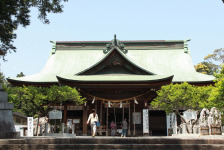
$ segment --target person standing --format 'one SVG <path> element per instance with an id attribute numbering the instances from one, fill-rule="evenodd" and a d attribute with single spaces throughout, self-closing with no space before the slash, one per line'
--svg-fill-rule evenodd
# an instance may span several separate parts
<path id="1" fill-rule="evenodd" d="M 111 126 L 111 136 L 115 136 L 116 132 L 116 124 L 112 119 Z"/>
<path id="2" fill-rule="evenodd" d="M 96 131 L 96 124 L 98 121 L 98 115 L 96 113 L 95 109 L 93 109 L 91 114 L 89 115 L 87 123 L 88 125 L 90 121 L 91 129 L 92 138 L 93 137 L 95 137 Z"/>
<path id="3" fill-rule="evenodd" d="M 125 117 L 124 120 L 122 122 L 122 132 L 121 137 L 126 137 L 127 123 L 126 118 Z"/>

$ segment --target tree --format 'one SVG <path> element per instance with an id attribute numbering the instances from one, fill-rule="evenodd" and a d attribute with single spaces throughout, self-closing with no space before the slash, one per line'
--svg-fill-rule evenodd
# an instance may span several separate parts
<path id="1" fill-rule="evenodd" d="M 204 61 L 200 63 L 198 63 L 198 64 L 194 66 L 196 71 L 204 74 L 213 75 L 213 74 L 218 72 L 218 68 L 217 65 L 214 64 L 209 62 Z"/>
<path id="2" fill-rule="evenodd" d="M 215 49 L 213 53 L 214 54 L 208 54 L 205 58 L 204 56 L 204 61 L 200 63 L 198 63 L 195 67 L 196 71 L 199 72 L 210 75 L 214 75 L 212 74 L 217 73 L 220 71 L 222 64 L 224 64 L 224 49 L 222 48 L 218 49 Z"/>
<path id="3" fill-rule="evenodd" d="M 209 101 L 210 102 L 212 106 L 217 108 L 222 112 L 224 112 L 224 65 L 222 65 L 221 69 L 218 74 L 217 72 L 215 75 L 216 79 L 216 81 L 215 86 L 210 94 Z"/>
<path id="4" fill-rule="evenodd" d="M 224 64 L 224 49 L 222 48 L 218 49 L 215 49 L 213 53 L 214 54 L 209 54 L 206 56 L 205 56 L 204 60 L 209 63 L 213 65 L 215 65 L 213 66 L 217 68 L 215 69 L 219 69 L 221 68 L 220 64 Z"/>
<path id="5" fill-rule="evenodd" d="M 22 73 L 24 72 L 19 72 L 21 73 L 17 74 L 16 78 L 17 76 L 17 78 L 26 76 Z"/>
<path id="6" fill-rule="evenodd" d="M 0 72 L 0 83 L 5 91 L 9 85 L 8 82 L 5 77 L 3 73 L 4 72 Z"/>
<path id="7" fill-rule="evenodd" d="M 0 3 L 0 8 L 1 6 L 0 13 L 0 51 L 1 55 L 4 54 L 8 52 L 16 51 L 16 47 L 13 44 L 13 40 L 16 39 L 16 35 L 14 31 L 18 28 L 19 25 L 22 25 L 24 27 L 30 25 L 30 17 L 29 13 L 31 8 L 34 7 L 38 8 L 39 13 L 38 18 L 45 24 L 49 24 L 50 22 L 47 18 L 47 13 L 60 13 L 64 10 L 61 9 L 63 8 L 62 1 L 66 2 L 69 0 L 1 0 Z"/>
<path id="8" fill-rule="evenodd" d="M 76 89 L 66 86 L 52 86 L 48 88 L 44 87 L 40 87 L 25 86 L 21 87 L 12 87 L 8 88 L 9 102 L 10 102 L 14 103 L 14 110 L 12 111 L 16 111 L 21 113 L 27 116 L 32 116 L 37 117 L 39 112 L 45 116 L 47 116 L 48 113 L 50 109 L 50 106 L 54 104 L 61 104 L 68 101 L 72 101 L 76 103 L 76 105 L 82 104 L 84 99 L 80 95 Z"/>
<path id="9" fill-rule="evenodd" d="M 195 110 L 198 115 L 208 100 L 210 91 L 212 90 L 212 86 L 204 87 L 196 87 L 187 83 L 183 83 L 181 84 L 172 84 L 164 86 L 162 86 L 161 90 L 157 91 L 157 97 L 151 102 L 151 106 L 154 108 L 165 110 L 168 114 L 173 112 L 177 115 L 180 116 L 184 123 L 186 123 L 190 128 L 186 128 L 188 132 L 193 132 L 189 129 L 193 129 L 193 125 L 198 121 L 196 120 L 192 121 L 190 127 L 190 123 L 186 121 L 182 114 L 180 110 L 186 109 L 190 109 Z"/>
<path id="10" fill-rule="evenodd" d="M 224 78 L 224 65 L 222 65 L 220 71 L 218 73 L 214 73 L 214 75 L 216 78 L 216 82 L 217 82 Z"/>
<path id="11" fill-rule="evenodd" d="M 48 103 L 48 105 L 44 107 L 45 110 L 49 110 L 49 106 L 53 104 L 61 104 L 65 102 L 69 102 L 68 101 L 72 102 L 72 101 L 76 103 L 76 105 L 79 105 L 83 103 L 83 100 L 86 98 L 82 98 L 79 93 L 76 89 L 68 86 L 60 86 L 60 87 L 55 85 L 53 86 L 49 87 L 51 88 L 46 88 L 46 90 L 45 92 Z"/>
<path id="12" fill-rule="evenodd" d="M 5 77 L 3 73 L 4 72 L 0 72 L 0 84 L 4 84 L 6 80 L 5 81 Z"/>
<path id="13" fill-rule="evenodd" d="M 210 95 L 209 102 L 210 100 L 210 103 L 212 106 L 218 108 L 222 113 L 224 110 L 224 78 L 222 79 L 215 84 L 215 86 Z"/>

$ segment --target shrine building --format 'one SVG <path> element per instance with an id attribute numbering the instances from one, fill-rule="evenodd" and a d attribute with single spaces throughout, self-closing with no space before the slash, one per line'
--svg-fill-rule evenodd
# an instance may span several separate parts
<path id="1" fill-rule="evenodd" d="M 61 41 L 53 42 L 53 47 L 51 51 L 50 56 L 44 68 L 40 73 L 19 78 L 9 78 L 8 80 L 12 85 L 19 86 L 25 85 L 28 86 L 37 86 L 48 87 L 54 85 L 67 85 L 76 88 L 84 98 L 88 101 L 81 106 L 73 104 L 66 104 L 62 106 L 58 106 L 58 109 L 62 109 L 63 113 L 63 120 L 65 123 L 69 120 L 77 125 L 77 134 L 86 135 L 90 135 L 90 127 L 86 124 L 88 115 L 91 113 L 92 109 L 96 109 L 100 122 L 104 129 L 102 134 L 110 135 L 110 123 L 112 120 L 116 122 L 119 130 L 121 121 L 126 117 L 128 121 L 128 135 L 143 135 L 144 132 L 154 135 L 167 135 L 167 119 L 165 111 L 159 110 L 153 110 L 150 106 L 151 101 L 157 96 L 156 92 L 161 86 L 173 83 L 181 83 L 186 82 L 193 85 L 202 86 L 214 84 L 214 77 L 196 72 L 191 58 L 191 54 L 188 45 L 189 40 L 160 40 L 126 41 L 119 41 L 116 37 L 111 41 Z M 145 118 L 143 110 L 149 111 Z M 144 121 L 148 121 L 148 125 L 144 126 Z"/>

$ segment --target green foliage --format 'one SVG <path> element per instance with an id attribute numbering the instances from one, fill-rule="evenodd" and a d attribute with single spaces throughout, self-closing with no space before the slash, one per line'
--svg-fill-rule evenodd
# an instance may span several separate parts
<path id="1" fill-rule="evenodd" d="M 216 83 L 214 88 L 210 94 L 210 96 L 209 100 L 212 106 L 218 108 L 222 113 L 224 110 L 224 78 L 221 79 L 221 80 Z"/>
<path id="2" fill-rule="evenodd" d="M 208 54 L 204 59 L 205 61 L 210 62 L 215 62 L 213 61 L 224 63 L 224 49 L 222 48 L 218 49 L 215 49 L 213 53 L 214 54 Z"/>
<path id="3" fill-rule="evenodd" d="M 61 13 L 62 11 L 63 5 L 61 5 L 62 1 L 66 2 L 69 0 L 1 0 L 0 3 L 1 8 L 0 11 L 0 52 L 3 53 L 11 52 L 16 50 L 16 47 L 12 44 L 14 39 L 16 39 L 16 35 L 14 31 L 18 28 L 19 25 L 22 25 L 24 27 L 28 26 L 30 23 L 30 17 L 29 13 L 31 8 L 34 7 L 38 9 L 39 13 L 38 17 L 43 23 L 47 24 L 50 22 L 47 18 L 47 13 Z"/>
<path id="4" fill-rule="evenodd" d="M 9 85 L 3 73 L 1 71 L 0 73 L 0 84 L 2 85 L 3 89 L 3 90 L 7 90 L 7 88 Z"/>
<path id="5" fill-rule="evenodd" d="M 26 76 L 22 73 L 24 72 L 19 72 L 21 73 L 17 74 L 16 78 L 17 76 L 17 78 Z"/>
<path id="6" fill-rule="evenodd" d="M 217 82 L 224 78 L 224 65 L 222 65 L 220 71 L 218 73 L 214 73 L 214 75 L 216 78 L 216 82 Z"/>
<path id="7" fill-rule="evenodd" d="M 76 105 L 79 105 L 83 103 L 84 98 L 82 98 L 76 89 L 66 86 L 52 86 L 48 88 L 44 87 L 40 87 L 25 86 L 21 87 L 12 87 L 8 88 L 9 102 L 14 103 L 14 111 L 16 111 L 28 116 L 37 116 L 38 112 L 40 112 L 44 115 L 47 115 L 50 109 L 50 105 L 58 104 L 62 104 L 69 101 L 73 101 Z"/>
<path id="8" fill-rule="evenodd" d="M 80 94 L 78 92 L 75 88 L 72 88 L 68 86 L 60 86 L 60 87 L 55 85 L 53 86 L 50 87 L 52 88 L 46 88 L 46 95 L 49 103 L 50 102 L 59 103 L 64 102 L 69 100 L 70 101 L 75 101 L 77 105 L 82 104 L 84 99 L 85 98 L 81 98 Z"/>
<path id="9" fill-rule="evenodd" d="M 204 61 L 200 63 L 198 63 L 195 67 L 196 71 L 199 72 L 206 74 L 211 75 L 219 73 L 220 70 L 222 65 L 223 65 L 224 61 L 224 49 L 222 48 L 214 50 L 213 54 L 208 54 L 208 55 L 204 57 Z"/>
<path id="10" fill-rule="evenodd" d="M 195 101 L 198 105 L 198 108 L 195 110 L 202 110 L 203 108 L 212 109 L 210 108 L 214 107 L 209 100 L 211 92 L 213 91 L 214 87 L 215 86 L 206 86 L 196 87 L 195 85 L 195 87 L 197 91 L 196 95 L 195 96 Z"/>
<path id="11" fill-rule="evenodd" d="M 5 77 L 3 73 L 4 72 L 0 72 L 0 84 L 4 84 L 6 80 L 5 81 Z"/>
<path id="12" fill-rule="evenodd" d="M 178 115 L 180 109 L 192 109 L 199 112 L 202 109 L 206 106 L 206 107 L 211 105 L 207 103 L 210 101 L 208 100 L 211 92 L 214 88 L 211 86 L 198 87 L 191 85 L 187 83 L 183 83 L 181 84 L 172 84 L 164 86 L 162 86 L 161 90 L 157 91 L 157 95 L 158 95 L 151 103 L 152 107 L 162 109 L 166 111 L 166 113 L 170 113 L 175 111 Z"/>
<path id="13" fill-rule="evenodd" d="M 194 66 L 196 71 L 204 74 L 213 75 L 213 74 L 218 72 L 218 66 L 210 62 L 202 61 L 204 62 L 199 63 L 195 66 Z"/>
<path id="14" fill-rule="evenodd" d="M 196 71 L 199 72 L 203 73 L 204 74 L 208 74 L 209 68 L 208 70 L 208 66 L 207 66 L 202 63 L 198 63 L 195 67 L 194 65 Z"/>

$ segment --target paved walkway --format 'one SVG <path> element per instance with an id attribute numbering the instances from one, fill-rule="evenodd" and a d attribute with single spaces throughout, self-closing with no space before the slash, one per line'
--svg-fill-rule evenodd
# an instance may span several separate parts
<path id="1" fill-rule="evenodd" d="M 93 138 L 90 136 L 76 136 L 76 138 L 85 139 L 114 139 L 114 138 L 119 139 L 125 139 L 123 138 L 130 139 L 224 139 L 224 135 L 207 135 L 191 134 L 187 135 L 179 134 L 178 135 L 168 136 L 149 136 L 133 137 L 128 137 L 112 136 L 96 136 Z M 42 136 L 35 136 L 33 137 L 20 137 L 20 139 L 24 139 L 37 138 L 37 139 L 42 138 L 70 138 L 68 137 L 58 137 Z"/>

